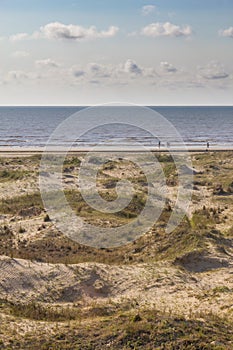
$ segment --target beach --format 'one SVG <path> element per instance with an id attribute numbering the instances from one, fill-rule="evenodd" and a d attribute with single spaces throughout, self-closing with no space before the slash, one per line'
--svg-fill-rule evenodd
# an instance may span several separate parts
<path id="1" fill-rule="evenodd" d="M 207 150 L 206 143 L 201 146 L 185 146 L 185 148 L 181 147 L 170 147 L 164 146 L 158 147 L 152 147 L 144 146 L 138 147 L 126 145 L 127 146 L 115 146 L 75 147 L 54 147 L 50 146 L 38 147 L 16 147 L 18 146 L 10 147 L 0 147 L 0 157 L 22 157 L 36 155 L 42 155 L 43 152 L 54 153 L 54 154 L 58 153 L 64 154 L 69 153 L 73 155 L 77 154 L 76 155 L 84 153 L 92 152 L 128 152 L 133 153 L 142 152 L 150 152 L 154 153 L 173 152 L 179 153 L 188 152 L 192 153 L 213 152 L 226 152 L 233 151 L 233 147 L 227 146 L 211 145 Z"/>
<path id="2" fill-rule="evenodd" d="M 231 349 L 233 343 L 231 328 L 233 313 L 232 305 L 233 277 L 233 186 L 232 182 L 233 150 L 190 150 L 194 170 L 192 200 L 182 222 L 173 232 L 167 234 L 165 227 L 175 204 L 179 184 L 175 164 L 166 149 L 155 150 L 154 155 L 160 163 L 166 178 L 166 205 L 159 218 L 150 229 L 135 241 L 115 248 L 97 248 L 83 245 L 66 237 L 50 219 L 41 201 L 38 177 L 43 149 L 22 149 L 8 148 L 0 151 L 0 191 L 1 195 L 0 216 L 1 227 L 0 264 L 0 298 L 1 342 L 8 347 L 11 339 L 13 349 L 19 341 L 27 347 L 26 338 L 35 343 L 38 350 L 45 338 L 58 347 L 60 334 L 65 334 L 77 347 L 86 348 L 91 340 L 95 349 L 100 349 L 101 340 L 112 349 L 118 349 L 128 336 L 122 329 L 126 328 L 135 333 L 135 327 L 143 332 L 150 325 L 158 328 L 164 321 L 163 335 L 173 327 L 173 342 L 183 330 L 187 339 L 195 337 L 199 329 L 203 334 L 196 346 L 202 342 L 219 342 L 226 349 Z M 123 161 L 119 153 L 120 160 L 102 165 L 98 177 L 98 189 L 105 200 L 116 200 L 115 184 L 123 178 L 133 182 L 137 195 L 132 203 L 118 214 L 105 214 L 90 208 L 80 196 L 77 181 L 80 164 L 86 152 L 74 150 L 66 156 L 63 171 L 63 186 L 67 199 L 75 213 L 91 224 L 110 229 L 119 225 L 124 225 L 135 219 L 142 209 L 147 195 L 147 183 L 140 171 L 133 163 Z M 95 343 L 93 333 L 85 332 L 88 326 L 98 335 Z M 107 328 L 116 334 L 114 338 L 108 334 Z M 169 343 L 170 336 L 162 340 Z M 188 323 L 191 328 L 187 331 Z"/>
<path id="3" fill-rule="evenodd" d="M 0 350 L 233 350 L 233 63 L 233 4 L 233 0 L 159 1 L 85 1 L 77 0 L 55 1 L 4 1 L 0 2 L 0 35 L 1 57 L 0 82 Z"/>

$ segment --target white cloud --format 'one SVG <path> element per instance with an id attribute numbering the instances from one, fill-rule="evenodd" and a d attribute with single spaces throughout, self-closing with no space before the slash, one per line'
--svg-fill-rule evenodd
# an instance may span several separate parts
<path id="1" fill-rule="evenodd" d="M 29 53 L 26 51 L 14 51 L 16 52 L 12 53 L 12 57 L 19 58 L 25 58 L 29 56 Z"/>
<path id="2" fill-rule="evenodd" d="M 108 65 L 102 65 L 98 63 L 90 63 L 85 66 L 78 66 L 76 65 L 72 67 L 68 71 L 68 75 L 66 72 L 65 75 L 70 76 L 74 78 L 76 83 L 77 82 L 81 81 L 84 82 L 92 82 L 92 83 L 97 81 L 99 82 L 103 79 L 108 79 L 109 81 L 113 78 L 116 71 L 116 66 Z"/>
<path id="3" fill-rule="evenodd" d="M 222 30 L 219 32 L 220 36 L 233 38 L 233 27 L 229 27 L 228 29 Z"/>
<path id="4" fill-rule="evenodd" d="M 225 79 L 229 77 L 229 75 L 225 70 L 224 66 L 218 62 L 213 61 L 206 65 L 207 66 L 198 67 L 198 72 L 199 76 L 205 79 L 210 80 L 216 80 Z"/>
<path id="5" fill-rule="evenodd" d="M 37 67 L 43 67 L 56 68 L 60 66 L 58 63 L 53 60 L 49 58 L 47 59 L 37 60 L 35 63 Z"/>
<path id="6" fill-rule="evenodd" d="M 27 33 L 17 33 L 19 34 L 12 35 L 10 36 L 10 40 L 13 41 L 19 41 L 27 39 L 30 37 Z"/>
<path id="7" fill-rule="evenodd" d="M 172 80 L 173 78 L 177 80 L 178 78 L 177 74 L 172 74 L 178 71 L 173 65 L 167 62 L 161 62 L 160 68 L 156 71 L 155 67 L 138 66 L 138 63 L 131 59 L 127 59 L 125 62 L 113 65 L 114 64 L 107 64 L 103 65 L 98 63 L 90 63 L 85 66 L 73 66 L 70 70 L 68 74 L 64 72 L 64 75 L 71 75 L 78 83 L 82 77 L 82 82 L 89 82 L 94 81 L 99 83 L 103 82 L 103 78 L 106 84 L 129 84 L 136 79 L 140 80 L 141 83 L 147 83 L 151 84 L 155 81 L 166 79 Z M 183 77 L 183 71 L 179 71 L 179 78 Z"/>
<path id="8" fill-rule="evenodd" d="M 81 77 L 83 82 L 89 82 L 96 83 L 98 80 L 98 83 L 105 81 L 106 84 L 120 84 L 129 82 L 133 79 L 150 79 L 156 75 L 155 70 L 151 68 L 142 68 L 134 61 L 129 58 L 126 62 L 113 65 L 114 64 L 107 64 L 103 65 L 98 63 L 90 63 L 85 66 L 87 67 L 79 66 L 73 66 L 69 71 L 68 75 L 72 74 L 71 75 L 75 80 L 77 83 Z"/>
<path id="9" fill-rule="evenodd" d="M 81 26 L 70 24 L 71 25 L 66 25 L 62 23 L 58 22 L 53 22 L 41 27 L 40 27 L 39 31 L 37 31 L 30 35 L 26 33 L 20 33 L 10 36 L 10 41 L 18 41 L 28 39 L 37 39 L 41 38 L 50 39 L 55 39 L 72 40 L 76 41 L 92 39 L 110 38 L 115 36 L 119 30 L 119 28 L 115 26 L 111 26 L 105 31 L 98 31 L 96 27 L 94 26 L 87 28 Z"/>
<path id="10" fill-rule="evenodd" d="M 162 36 L 173 37 L 190 36 L 192 33 L 192 29 L 191 27 L 187 25 L 183 27 L 178 26 L 173 24 L 169 22 L 162 23 L 156 22 L 158 23 L 152 23 L 142 29 L 141 34 L 145 36 L 152 37 L 158 37 Z"/>
<path id="11" fill-rule="evenodd" d="M 142 74 L 142 70 L 133 60 L 129 59 L 128 59 L 125 64 L 124 67 L 124 71 L 127 73 L 138 75 L 141 75 Z"/>
<path id="12" fill-rule="evenodd" d="M 155 11 L 156 7 L 157 6 L 151 5 L 146 5 L 142 7 L 142 14 L 145 16 L 149 15 Z"/>
<path id="13" fill-rule="evenodd" d="M 170 73 L 176 73 L 177 71 L 177 69 L 171 64 L 165 61 L 164 61 L 160 63 L 160 67 L 163 72 Z"/>
<path id="14" fill-rule="evenodd" d="M 95 26 L 92 26 L 88 28 L 85 28 L 81 26 L 75 25 L 69 24 L 71 25 L 66 25 L 59 22 L 54 22 L 48 24 L 43 27 L 40 28 L 40 32 L 45 38 L 52 39 L 58 39 L 79 40 L 88 39 L 105 38 L 112 37 L 116 35 L 119 29 L 118 27 L 112 26 L 106 31 L 98 31 Z"/>

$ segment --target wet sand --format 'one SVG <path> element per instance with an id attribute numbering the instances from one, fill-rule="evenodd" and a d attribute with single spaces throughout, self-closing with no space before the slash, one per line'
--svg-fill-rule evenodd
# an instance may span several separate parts
<path id="1" fill-rule="evenodd" d="M 142 153 L 150 151 L 153 152 L 173 152 L 180 153 L 189 152 L 193 153 L 210 152 L 224 152 L 233 151 L 233 147 L 225 146 L 227 147 L 219 146 L 211 146 L 208 150 L 205 146 L 201 147 L 197 147 L 193 146 L 184 148 L 174 147 L 167 148 L 167 147 L 132 147 L 120 147 L 107 146 L 103 147 L 86 147 L 80 148 L 48 147 L 50 148 L 42 147 L 32 147 L 28 148 L 16 147 L 0 147 L 0 157 L 14 157 L 31 156 L 37 154 L 42 154 L 43 152 L 54 153 L 61 153 L 61 154 L 69 152 L 71 154 L 80 154 L 90 152 L 127 152 L 134 153 L 138 152 Z"/>

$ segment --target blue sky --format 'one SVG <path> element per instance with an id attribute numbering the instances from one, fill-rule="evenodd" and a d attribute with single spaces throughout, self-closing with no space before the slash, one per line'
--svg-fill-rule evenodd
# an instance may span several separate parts
<path id="1" fill-rule="evenodd" d="M 0 105 L 75 105 L 98 104 L 109 102 L 123 102 L 158 105 L 214 104 L 233 105 L 233 0 L 118 0 L 79 1 L 75 0 L 0 0 L 0 41 L 1 55 L 0 78 Z"/>

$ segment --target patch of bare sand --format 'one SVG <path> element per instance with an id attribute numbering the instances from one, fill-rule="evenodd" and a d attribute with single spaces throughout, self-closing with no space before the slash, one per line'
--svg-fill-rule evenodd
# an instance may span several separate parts
<path id="1" fill-rule="evenodd" d="M 154 306 L 158 309 L 188 316 L 195 313 L 210 312 L 221 314 L 228 313 L 229 317 L 233 311 L 232 299 L 233 293 L 233 261 L 229 260 L 227 267 L 212 266 L 214 270 L 209 270 L 210 265 L 206 266 L 208 271 L 195 273 L 179 266 L 167 263 L 147 264 L 139 264 L 131 266 L 112 266 L 94 263 L 84 263 L 75 265 L 51 264 L 40 263 L 17 259 L 11 259 L 7 257 L 0 257 L 0 298 L 20 302 L 63 303 L 83 302 L 92 303 L 94 299 L 102 304 L 109 303 L 109 299 L 114 303 L 135 303 L 141 306 Z M 207 264 L 216 263 L 216 261 L 208 261 L 205 256 L 200 263 Z M 191 262 L 195 265 L 195 258 Z"/>

